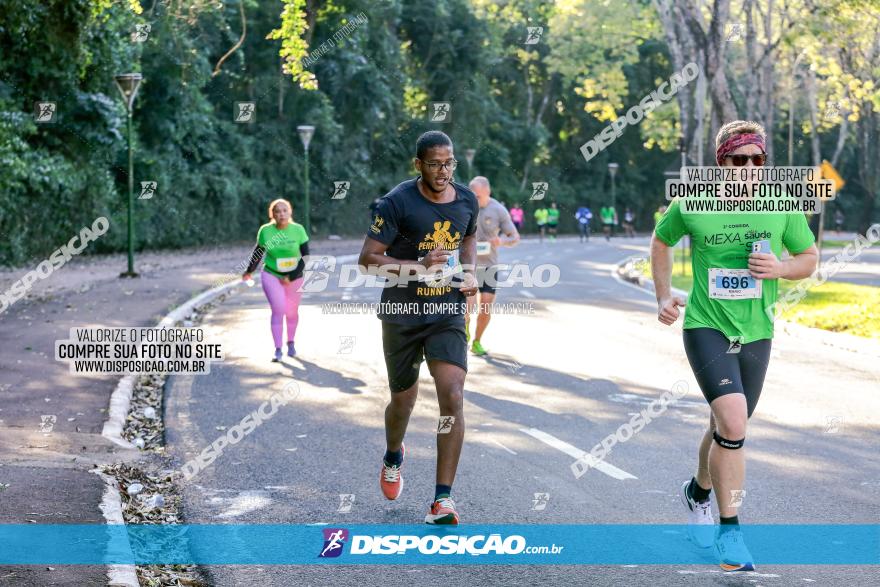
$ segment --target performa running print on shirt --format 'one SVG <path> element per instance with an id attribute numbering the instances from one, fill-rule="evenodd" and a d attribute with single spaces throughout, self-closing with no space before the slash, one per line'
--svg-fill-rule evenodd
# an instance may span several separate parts
<path id="1" fill-rule="evenodd" d="M 456 193 L 456 199 L 447 203 L 433 203 L 421 194 L 417 186 L 417 178 L 401 183 L 379 201 L 368 233 L 369 237 L 388 246 L 387 255 L 394 258 L 408 260 L 419 260 L 437 247 L 447 250 L 457 259 L 463 238 L 475 234 L 479 206 L 476 196 L 466 187 L 456 183 L 452 183 Z M 424 281 L 409 280 L 405 287 L 385 287 L 382 294 L 382 308 L 388 308 L 396 304 L 418 304 L 420 308 L 439 307 L 434 304 L 446 304 L 463 308 L 465 298 L 458 288 L 451 285 L 432 285 Z M 416 313 L 392 313 L 381 311 L 378 316 L 383 321 L 401 324 L 423 324 L 432 322 L 454 314 L 440 314 L 428 311 L 420 311 Z"/>

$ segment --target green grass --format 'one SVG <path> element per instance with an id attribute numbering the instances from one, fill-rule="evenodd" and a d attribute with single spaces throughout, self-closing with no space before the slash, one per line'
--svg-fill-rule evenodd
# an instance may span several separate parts
<path id="1" fill-rule="evenodd" d="M 880 288 L 846 283 L 828 281 L 823 284 L 809 289 L 806 296 L 798 303 L 784 312 L 782 318 L 807 326 L 870 338 L 880 339 Z M 672 285 L 685 291 L 690 291 L 693 281 L 689 249 L 685 251 L 679 246 L 674 249 L 674 259 Z M 797 281 L 779 280 L 779 296 L 798 285 Z M 651 277 L 650 266 L 645 264 L 646 276 Z"/>

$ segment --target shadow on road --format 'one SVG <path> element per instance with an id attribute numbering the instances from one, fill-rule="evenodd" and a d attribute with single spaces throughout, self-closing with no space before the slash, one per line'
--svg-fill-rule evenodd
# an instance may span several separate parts
<path id="1" fill-rule="evenodd" d="M 322 387 L 335 388 L 344 393 L 356 395 L 364 393 L 359 387 L 364 387 L 368 384 L 360 379 L 345 376 L 340 373 L 320 366 L 314 363 L 298 358 L 295 359 L 306 368 L 299 368 L 286 362 L 281 364 L 286 368 L 291 371 L 294 379 L 305 382 L 318 387 Z"/>

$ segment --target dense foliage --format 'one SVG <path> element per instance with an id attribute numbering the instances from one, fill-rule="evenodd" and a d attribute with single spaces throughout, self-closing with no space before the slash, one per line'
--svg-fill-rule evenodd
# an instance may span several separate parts
<path id="1" fill-rule="evenodd" d="M 678 168 L 682 113 L 676 99 L 663 105 L 587 164 L 578 148 L 675 71 L 671 24 L 662 19 L 663 0 L 607 0 L 431 0 L 0 0 L 0 265 L 21 264 L 51 252 L 100 215 L 111 218 L 112 230 L 88 249 L 103 252 L 124 248 L 128 174 L 126 112 L 113 81 L 114 74 L 132 71 L 144 74 L 133 112 L 136 196 L 142 181 L 157 181 L 155 197 L 135 200 L 137 248 L 173 247 L 250 240 L 266 217 L 266 205 L 274 196 L 291 199 L 299 218 L 303 204 L 304 156 L 296 125 L 314 124 L 309 169 L 313 234 L 363 234 L 372 200 L 411 175 L 415 137 L 432 127 L 446 131 L 455 141 L 461 182 L 478 172 L 491 178 L 496 197 L 508 204 L 522 202 L 530 219 L 532 182 L 548 182 L 548 196 L 562 207 L 562 231 L 574 229 L 573 211 L 584 202 L 596 208 L 610 200 L 609 161 L 620 163 L 615 185 L 619 211 L 628 205 L 637 213 L 637 229 L 650 229 L 653 210 L 662 203 L 664 171 Z M 762 97 L 752 85 L 765 82 L 778 164 L 786 161 L 789 84 L 811 82 L 812 92 L 795 90 L 795 164 L 809 164 L 813 144 L 851 180 L 840 202 L 851 228 L 861 228 L 874 214 L 877 191 L 878 34 L 876 1 L 828 2 L 820 23 L 815 13 L 782 15 L 775 37 L 766 37 L 776 81 L 750 75 L 748 46 L 730 48 L 727 73 L 738 114 L 761 110 Z M 451 121 L 431 122 L 431 102 L 451 102 Z M 35 122 L 36 102 L 56 103 L 53 123 Z M 236 123 L 236 102 L 256 103 L 253 123 Z M 811 77 L 794 75 L 798 50 L 809 56 Z M 345 199 L 330 199 L 338 181 L 351 182 Z M 838 120 L 823 115 L 832 102 L 840 108 Z M 466 148 L 477 149 L 472 170 L 465 161 Z M 730 7 L 730 0 L 715 0 L 713 8 Z M 735 12 L 755 2 L 733 2 Z M 786 3 L 804 9 L 813 2 Z M 689 155 L 697 149 L 688 137 Z"/>

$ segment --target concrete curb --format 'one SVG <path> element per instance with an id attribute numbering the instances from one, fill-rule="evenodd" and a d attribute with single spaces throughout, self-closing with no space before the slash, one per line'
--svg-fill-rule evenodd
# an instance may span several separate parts
<path id="1" fill-rule="evenodd" d="M 102 501 L 99 506 L 108 524 L 125 525 L 124 521 L 118 483 L 115 479 L 97 470 L 90 471 L 97 475 L 106 483 Z M 125 565 L 115 564 L 107 566 L 108 586 L 113 587 L 139 587 L 140 585 L 134 565 Z M 125 546 L 133 559 L 133 553 L 127 539 Z"/>
<path id="2" fill-rule="evenodd" d="M 776 328 L 801 339 L 808 343 L 824 345 L 880 358 L 880 342 L 862 337 L 805 326 L 787 320 L 777 319 L 775 323 Z M 643 259 L 644 256 L 632 255 L 619 262 L 612 271 L 612 275 L 618 280 L 632 284 L 650 293 L 654 293 L 654 284 L 652 280 L 645 277 L 633 267 L 632 262 L 636 259 Z M 687 298 L 688 293 L 676 288 L 672 288 L 673 294 Z"/>
<path id="3" fill-rule="evenodd" d="M 102 435 L 121 447 L 128 449 L 137 448 L 121 436 L 125 423 L 136 378 L 136 375 L 126 375 L 121 378 L 111 396 L 108 411 L 108 418 L 102 429 Z M 242 281 L 234 281 L 210 289 L 190 299 L 170 312 L 157 324 L 157 328 L 170 327 L 182 320 L 198 307 L 227 292 L 241 285 Z"/>

